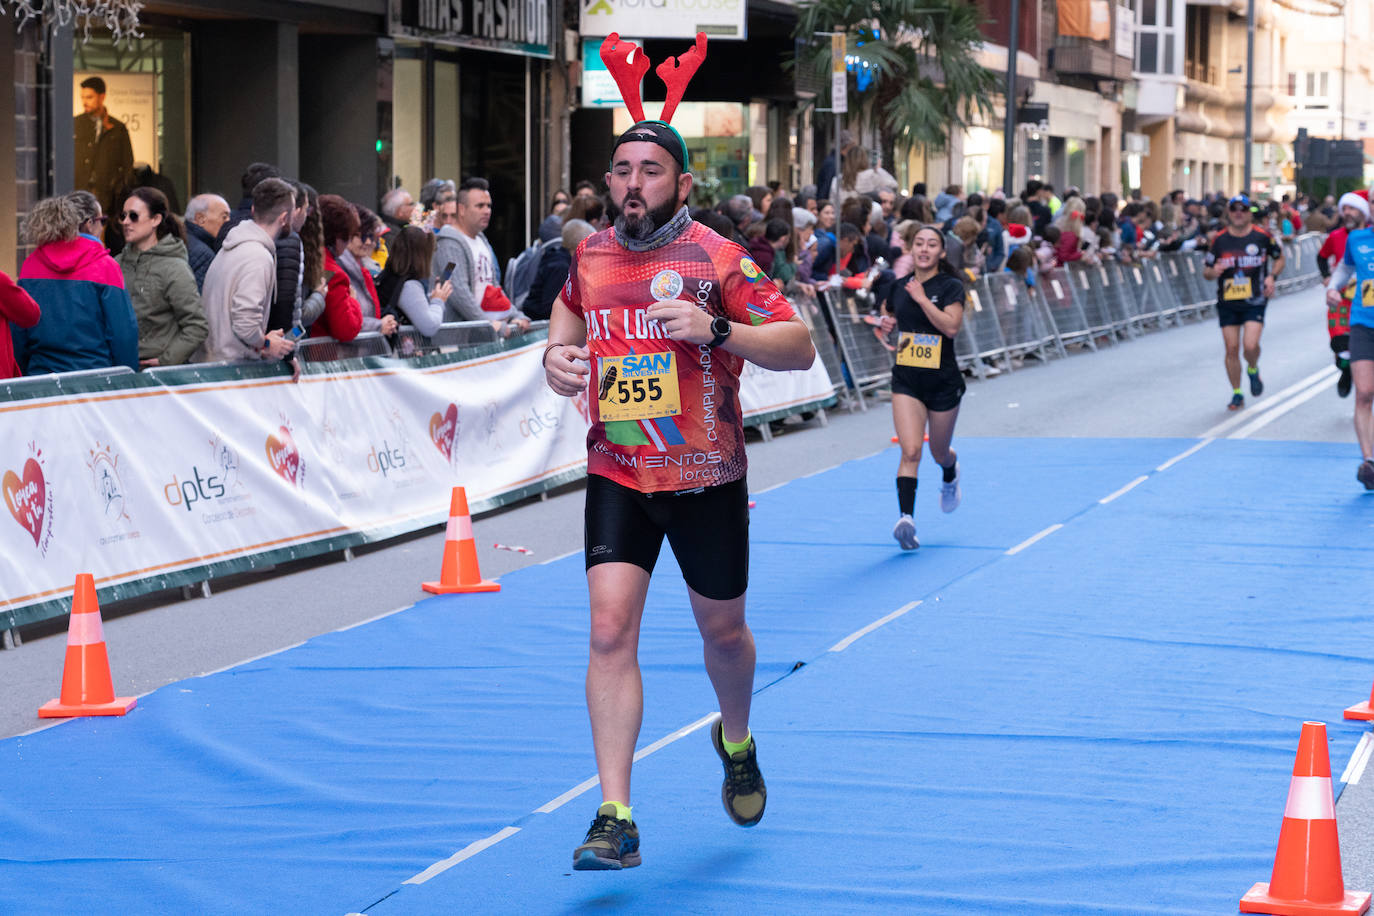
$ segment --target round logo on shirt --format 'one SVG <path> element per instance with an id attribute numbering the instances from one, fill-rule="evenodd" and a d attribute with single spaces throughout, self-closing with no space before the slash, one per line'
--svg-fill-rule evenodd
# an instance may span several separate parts
<path id="1" fill-rule="evenodd" d="M 749 282 L 754 283 L 762 276 L 762 271 L 750 258 L 746 257 L 741 259 L 740 264 L 741 271 Z"/>
<path id="2" fill-rule="evenodd" d="M 1245 251 L 1247 255 L 1253 256 L 1258 254 L 1259 250 L 1257 245 L 1253 243 L 1247 244 Z"/>
<path id="3" fill-rule="evenodd" d="M 682 277 L 677 272 L 669 269 L 658 272 L 651 282 L 651 295 L 658 301 L 675 299 L 681 294 L 684 284 Z"/>

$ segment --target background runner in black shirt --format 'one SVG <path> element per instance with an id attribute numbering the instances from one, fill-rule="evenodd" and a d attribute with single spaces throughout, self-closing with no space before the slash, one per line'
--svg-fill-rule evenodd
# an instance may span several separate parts
<path id="1" fill-rule="evenodd" d="M 1241 333 L 1244 328 L 1244 351 L 1251 394 L 1257 397 L 1264 391 L 1258 368 L 1263 321 L 1268 298 L 1273 295 L 1275 281 L 1285 265 L 1281 246 L 1268 234 L 1254 227 L 1250 200 L 1239 194 L 1228 202 L 1228 228 L 1212 240 L 1205 262 L 1204 277 L 1219 281 L 1217 310 L 1225 345 L 1225 367 L 1234 393 L 1227 409 L 1236 411 L 1244 406 L 1240 367 Z M 1271 257 L 1274 261 L 1272 275 L 1268 263 Z"/>
<path id="2" fill-rule="evenodd" d="M 897 480 L 899 517 L 892 534 L 905 551 L 919 547 L 913 516 L 918 472 L 924 437 L 928 431 L 931 455 L 943 469 L 941 507 L 944 512 L 953 512 L 961 500 L 957 455 L 950 447 L 961 398 L 966 389 L 954 355 L 954 339 L 963 320 L 964 285 L 944 259 L 944 235 L 934 226 L 920 228 L 911 243 L 914 273 L 897 281 L 888 301 L 884 303 L 884 329 L 898 331 L 898 346 L 894 359 L 892 383 L 892 410 L 901 450 Z"/>

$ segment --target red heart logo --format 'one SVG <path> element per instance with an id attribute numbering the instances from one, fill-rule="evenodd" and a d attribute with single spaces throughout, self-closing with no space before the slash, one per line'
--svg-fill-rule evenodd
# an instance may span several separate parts
<path id="1" fill-rule="evenodd" d="M 433 442 L 446 459 L 451 461 L 454 441 L 456 437 L 458 420 L 458 409 L 456 404 L 450 403 L 444 414 L 434 413 L 430 419 L 429 430 Z"/>
<path id="2" fill-rule="evenodd" d="M 12 471 L 6 471 L 3 480 L 3 489 L 6 503 L 13 516 L 31 535 L 37 547 L 40 541 L 46 509 L 46 489 L 42 468 L 35 459 L 31 458 L 26 461 L 22 479 Z"/>
<path id="3" fill-rule="evenodd" d="M 266 441 L 266 452 L 271 466 L 276 473 L 292 485 L 296 485 L 300 464 L 300 454 L 288 429 L 282 425 L 277 433 L 268 437 Z"/>

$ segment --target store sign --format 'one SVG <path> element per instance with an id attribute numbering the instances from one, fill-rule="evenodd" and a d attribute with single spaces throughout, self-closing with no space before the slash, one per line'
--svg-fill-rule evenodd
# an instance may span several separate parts
<path id="1" fill-rule="evenodd" d="M 425 40 L 437 43 L 548 58 L 553 58 L 553 0 L 390 0 L 388 11 L 391 37 Z"/>
<path id="2" fill-rule="evenodd" d="M 1115 32 L 1115 51 L 1116 55 L 1130 59 L 1134 59 L 1134 34 L 1135 12 L 1128 6 L 1118 4 L 1116 9 Z"/>
<path id="3" fill-rule="evenodd" d="M 612 108 L 622 106 L 623 102 L 620 91 L 605 63 L 600 56 L 601 39 L 584 39 L 582 43 L 582 67 L 581 106 L 585 108 Z"/>
<path id="4" fill-rule="evenodd" d="M 156 171 L 160 169 L 158 157 L 156 111 L 156 78 L 154 74 L 115 72 L 81 71 L 73 74 L 73 116 L 83 114 L 80 83 L 91 76 L 102 78 L 106 85 L 105 107 L 109 116 L 123 123 L 129 134 L 135 163 L 146 163 Z"/>
<path id="5" fill-rule="evenodd" d="M 831 76 L 831 113 L 840 114 L 847 113 L 847 78 L 845 54 L 846 50 L 846 35 L 841 33 L 831 35 L 831 55 L 832 59 Z"/>
<path id="6" fill-rule="evenodd" d="M 606 36 L 613 32 L 623 35 L 630 34 L 651 38 L 692 38 L 700 31 L 712 39 L 746 39 L 746 0 L 580 0 L 580 30 L 583 35 Z"/>

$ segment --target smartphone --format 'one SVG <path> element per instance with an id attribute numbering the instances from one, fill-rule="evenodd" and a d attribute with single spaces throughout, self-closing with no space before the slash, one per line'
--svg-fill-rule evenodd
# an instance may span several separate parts
<path id="1" fill-rule="evenodd" d="M 287 336 L 293 340 L 298 340 L 306 335 L 303 327 L 296 325 L 289 329 L 286 333 Z"/>
<path id="2" fill-rule="evenodd" d="M 442 283 L 449 281 L 456 266 L 455 262 L 450 261 L 446 265 L 439 278 L 439 282 Z"/>

